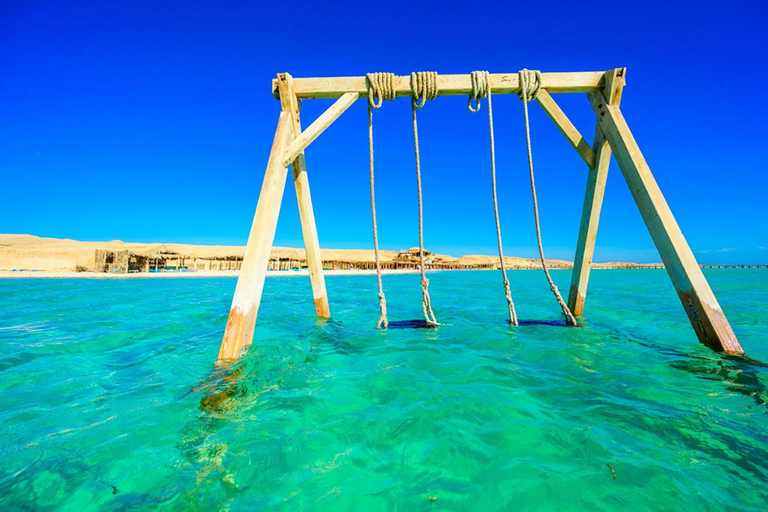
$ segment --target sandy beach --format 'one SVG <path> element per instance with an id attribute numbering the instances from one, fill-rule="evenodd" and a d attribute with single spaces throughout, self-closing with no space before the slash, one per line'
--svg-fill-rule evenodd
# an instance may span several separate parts
<path id="1" fill-rule="evenodd" d="M 0 279 L 9 278 L 27 279 L 42 278 L 124 279 L 146 279 L 224 277 L 235 277 L 239 276 L 239 271 L 199 271 L 185 272 L 119 273 L 76 272 L 70 271 L 15 271 L 1 270 Z M 324 276 L 347 275 L 376 275 L 375 270 L 325 270 Z M 300 277 L 309 275 L 308 270 L 296 270 L 292 271 L 267 271 L 267 277 Z M 385 269 L 382 274 L 407 274 L 418 273 L 418 270 L 408 269 L 395 270 Z M 442 270 L 431 270 L 428 272 L 442 272 Z"/>
<path id="2" fill-rule="evenodd" d="M 129 278 L 235 277 L 239 274 L 238 270 L 210 268 L 212 263 L 219 265 L 242 259 L 245 249 L 241 246 L 214 246 L 179 244 L 143 243 L 133 243 L 116 240 L 108 242 L 86 242 L 68 239 L 47 238 L 21 234 L 0 234 L 0 278 L 89 278 L 102 279 Z M 202 266 L 190 266 L 184 271 L 168 268 L 160 272 L 119 273 L 94 271 L 95 253 L 99 251 L 128 251 L 134 254 L 171 254 L 179 256 Z M 364 275 L 373 274 L 374 251 L 361 249 L 322 249 L 321 254 L 324 262 L 332 262 L 324 272 L 328 275 Z M 498 256 L 488 255 L 463 255 L 458 257 L 431 253 L 430 258 L 437 265 L 458 270 L 495 268 L 498 264 Z M 305 256 L 303 249 L 293 248 L 273 247 L 271 259 L 289 261 L 287 270 L 270 270 L 267 276 L 306 276 L 309 272 L 301 269 Z M 505 256 L 505 262 L 508 269 L 533 269 L 542 268 L 539 259 L 520 258 Z M 595 265 L 594 268 L 636 268 L 645 266 L 632 263 L 609 262 Z M 381 260 L 384 265 L 397 261 L 401 254 L 397 251 L 381 251 Z M 385 274 L 418 272 L 412 264 L 410 268 L 383 268 Z M 549 265 L 554 268 L 572 268 L 572 263 L 568 261 L 548 259 Z M 337 263 L 343 263 L 343 268 L 333 268 Z"/>

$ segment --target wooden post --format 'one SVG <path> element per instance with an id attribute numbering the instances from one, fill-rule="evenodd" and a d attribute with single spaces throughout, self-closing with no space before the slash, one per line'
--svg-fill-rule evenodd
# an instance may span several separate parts
<path id="1" fill-rule="evenodd" d="M 652 238 L 658 250 L 696 334 L 701 342 L 716 351 L 740 355 L 744 352 L 702 272 L 655 180 L 618 106 L 609 104 L 602 93 L 596 92 L 589 95 L 602 131 L 609 143 Z"/>
<path id="2" fill-rule="evenodd" d="M 330 312 L 323 270 L 323 266 L 306 169 L 305 158 L 302 151 L 292 163 L 292 167 L 306 254 L 307 263 L 313 294 L 315 309 L 317 316 L 323 318 L 330 318 Z M 278 74 L 277 80 L 283 111 L 290 115 L 290 124 L 294 137 L 301 136 L 300 109 L 300 103 L 295 94 L 291 75 L 287 73 Z"/>
<path id="3" fill-rule="evenodd" d="M 218 356 L 219 361 L 239 357 L 252 342 L 254 329 L 261 298 L 272 245 L 274 240 L 278 217 L 287 175 L 287 168 L 281 163 L 285 148 L 292 139 L 292 123 L 290 113 L 282 110 L 279 120 L 248 241 L 227 324 Z"/>
<path id="4" fill-rule="evenodd" d="M 596 237 L 611 156 L 611 148 L 604 136 L 599 123 L 597 123 L 593 145 L 594 161 L 589 171 L 573 268 L 568 303 L 569 307 L 574 315 L 579 316 L 583 314 L 589 277 L 591 269 Z M 625 84 L 625 67 L 605 72 L 605 92 L 610 104 L 618 106 L 621 100 L 622 91 Z"/>

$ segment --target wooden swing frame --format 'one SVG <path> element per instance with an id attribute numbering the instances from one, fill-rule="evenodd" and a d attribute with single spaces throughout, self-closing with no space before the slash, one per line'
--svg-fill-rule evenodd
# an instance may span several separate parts
<path id="1" fill-rule="evenodd" d="M 666 202 L 633 136 L 619 107 L 625 82 L 626 68 L 618 68 L 603 72 L 542 73 L 542 88 L 535 99 L 588 166 L 587 184 L 572 274 L 568 304 L 575 316 L 583 314 L 597 231 L 611 155 L 614 155 L 697 336 L 700 342 L 718 352 L 737 355 L 744 353 Z M 276 229 L 289 164 L 292 169 L 316 314 L 322 318 L 330 318 L 330 312 L 304 154 L 304 150 L 358 99 L 367 97 L 366 77 L 293 78 L 287 73 L 280 73 L 273 82 L 272 90 L 282 107 L 229 316 L 218 357 L 219 362 L 239 358 L 251 344 Z M 553 93 L 586 93 L 596 115 L 597 124 L 593 145 L 588 143 L 553 99 Z M 338 98 L 336 102 L 302 132 L 300 119 L 301 99 Z M 469 95 L 471 91 L 470 74 L 438 75 L 439 95 Z M 518 73 L 489 74 L 489 85 L 493 94 L 516 94 L 520 91 Z M 396 96 L 411 96 L 410 76 L 397 76 L 395 80 Z"/>

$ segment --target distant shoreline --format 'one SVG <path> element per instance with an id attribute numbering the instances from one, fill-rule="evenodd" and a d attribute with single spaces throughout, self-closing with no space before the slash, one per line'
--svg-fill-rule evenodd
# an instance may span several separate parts
<path id="1" fill-rule="evenodd" d="M 109 242 L 83 242 L 67 239 L 43 238 L 31 235 L 0 234 L 0 278 L 85 278 L 89 279 L 203 277 L 236 277 L 243 262 L 245 247 L 235 246 L 200 246 L 180 244 L 153 244 L 125 243 L 117 240 Z M 320 249 L 321 259 L 326 275 L 375 275 L 376 257 L 373 250 L 353 249 Z M 428 271 L 479 270 L 498 270 L 500 266 L 498 255 L 465 255 L 457 257 L 424 252 Z M 308 261 L 304 249 L 273 247 L 268 262 L 269 276 L 307 276 Z M 419 272 L 419 247 L 398 251 L 380 251 L 381 268 L 385 274 L 406 274 Z M 507 270 L 531 270 L 542 269 L 539 258 L 504 257 Z M 642 264 L 630 262 L 593 263 L 592 269 L 608 268 L 619 269 L 664 268 L 661 263 Z M 571 261 L 547 259 L 550 269 L 570 269 L 574 265 Z M 764 265 L 704 265 L 703 268 L 768 267 Z"/>
<path id="2" fill-rule="evenodd" d="M 0 270 L 0 279 L 161 279 L 184 278 L 227 278 L 238 277 L 240 272 L 236 270 L 226 271 L 163 272 L 151 273 L 110 273 L 63 271 L 14 271 Z M 324 271 L 324 276 L 357 276 L 376 275 L 376 270 L 328 270 Z M 308 270 L 280 271 L 270 271 L 266 273 L 267 277 L 304 277 L 309 276 Z M 701 265 L 701 268 L 710 269 L 725 269 L 768 268 L 768 263 L 758 265 Z M 593 267 L 593 270 L 663 270 L 664 266 L 644 267 Z M 427 271 L 428 273 L 441 272 L 498 272 L 498 269 L 459 269 L 453 270 L 436 269 Z M 419 274 L 419 269 L 383 269 L 382 274 L 387 275 L 410 274 Z M 542 270 L 538 268 L 507 269 L 509 271 L 521 270 L 528 271 Z M 558 270 L 571 270 L 569 269 L 554 269 Z"/>
<path id="3" fill-rule="evenodd" d="M 0 271 L 0 279 L 35 279 L 39 278 L 58 279 L 140 279 L 195 278 L 238 277 L 240 272 L 235 270 L 229 271 L 197 271 L 193 272 L 121 273 L 84 272 L 64 271 Z M 343 275 L 376 275 L 375 270 L 334 270 L 324 272 L 324 276 Z M 267 277 L 300 277 L 309 275 L 308 270 L 298 270 L 294 271 L 267 271 Z M 418 270 L 408 269 L 400 270 L 383 270 L 382 273 L 387 275 L 420 273 Z M 427 272 L 437 272 L 443 270 L 431 270 Z"/>
<path id="4" fill-rule="evenodd" d="M 159 244 L 127 243 L 116 240 L 108 242 L 84 242 L 68 239 L 43 238 L 32 235 L 0 234 L 0 270 L 6 278 L 17 276 L 6 272 L 30 272 L 35 273 L 46 272 L 45 276 L 71 277 L 71 273 L 127 274 L 136 271 L 146 275 L 179 270 L 194 272 L 197 276 L 210 275 L 226 276 L 226 272 L 239 271 L 244 258 L 245 247 L 177 244 Z M 372 249 L 321 249 L 320 254 L 323 267 L 333 272 L 343 271 L 375 271 L 377 257 Z M 424 258 L 428 268 L 435 270 L 466 270 L 499 268 L 498 255 L 464 255 L 457 257 L 432 253 L 425 249 Z M 309 262 L 304 248 L 271 247 L 268 270 L 291 272 L 308 268 Z M 378 257 L 382 270 L 416 271 L 419 267 L 419 247 L 413 247 L 408 249 L 380 251 Z M 521 258 L 505 256 L 506 268 L 542 268 L 538 258 Z M 548 259 L 549 268 L 567 268 L 573 265 L 569 261 Z M 635 263 L 607 262 L 607 266 L 635 266 Z"/>

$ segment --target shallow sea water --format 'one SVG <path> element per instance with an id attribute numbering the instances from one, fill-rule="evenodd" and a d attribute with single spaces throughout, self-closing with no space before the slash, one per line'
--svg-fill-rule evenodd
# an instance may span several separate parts
<path id="1" fill-rule="evenodd" d="M 497 272 L 447 272 L 430 274 L 431 299 L 441 327 L 435 330 L 375 330 L 378 308 L 374 276 L 328 276 L 333 320 L 315 319 L 308 277 L 269 277 L 250 355 L 226 372 L 213 368 L 236 280 L 232 278 L 92 280 L 0 280 L 0 510 L 111 510 L 118 509 L 205 510 L 759 510 L 768 507 L 768 366 L 717 355 L 698 343 L 664 270 L 595 270 L 592 275 L 584 327 L 577 329 L 546 325 L 508 327 L 501 279 Z M 716 270 L 705 271 L 745 350 L 756 360 L 768 361 L 768 270 Z M 540 271 L 512 271 L 509 275 L 520 318 L 527 320 L 559 320 L 558 308 Z M 384 277 L 391 320 L 419 319 L 421 314 L 418 274 Z M 561 290 L 567 290 L 569 272 L 552 271 Z"/>

